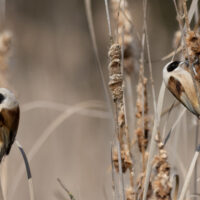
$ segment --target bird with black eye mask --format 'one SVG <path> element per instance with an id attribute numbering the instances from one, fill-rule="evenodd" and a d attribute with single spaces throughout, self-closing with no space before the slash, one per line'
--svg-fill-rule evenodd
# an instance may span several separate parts
<path id="1" fill-rule="evenodd" d="M 191 74 L 189 70 L 188 69 L 188 62 L 172 61 L 165 65 L 163 69 L 163 79 L 165 83 L 166 86 L 173 95 L 191 112 L 197 116 L 199 119 L 200 117 L 200 107 L 198 99 L 198 96 L 195 88 L 193 79 Z M 200 84 L 197 82 L 196 80 L 196 84 Z"/>
<path id="2" fill-rule="evenodd" d="M 0 88 L 0 163 L 4 155 L 5 156 L 9 154 L 11 147 L 15 139 L 17 132 L 19 122 L 20 112 L 19 105 L 13 93 L 8 90 L 4 88 Z"/>

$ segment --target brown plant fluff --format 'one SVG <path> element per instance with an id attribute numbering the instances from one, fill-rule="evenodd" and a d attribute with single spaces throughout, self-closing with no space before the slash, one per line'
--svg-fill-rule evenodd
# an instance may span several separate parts
<path id="1" fill-rule="evenodd" d="M 148 143 L 148 134 L 149 130 L 148 125 L 149 121 L 148 114 L 148 110 L 147 91 L 147 80 L 144 76 L 144 78 L 140 79 L 138 84 L 137 87 L 137 100 L 136 104 L 137 110 L 136 116 L 137 120 L 135 133 L 136 133 L 138 140 L 138 145 L 140 152 L 143 152 L 145 150 L 146 150 Z M 144 113 L 144 120 L 143 117 L 143 111 Z M 144 104 L 142 103 L 143 101 L 144 98 Z"/>
<path id="2" fill-rule="evenodd" d="M 188 55 L 186 55 L 186 59 L 190 61 L 190 63 L 194 66 L 192 66 L 194 70 L 194 78 L 198 81 L 200 81 L 200 61 L 199 63 L 200 55 L 200 35 L 197 33 L 193 31 L 188 31 L 186 37 L 186 43 L 188 51 Z M 189 59 L 188 57 L 189 55 Z"/>
<path id="3" fill-rule="evenodd" d="M 11 46 L 11 42 L 12 36 L 11 32 L 7 31 L 3 31 L 5 32 L 0 33 L 0 87 L 8 87 L 7 77 L 8 61 L 9 55 L 9 51 Z"/>
<path id="4" fill-rule="evenodd" d="M 122 171 L 124 174 L 127 170 L 128 169 L 132 170 L 132 166 L 133 164 L 131 159 L 129 150 L 128 146 L 129 145 L 123 144 L 121 148 L 121 157 L 122 167 Z M 114 166 L 117 172 L 119 172 L 119 164 L 118 155 L 118 151 L 116 147 L 114 147 L 113 151 L 113 155 L 112 159 L 114 164 Z"/>
<path id="5" fill-rule="evenodd" d="M 152 198 L 150 199 L 163 200 L 170 200 L 171 198 L 171 194 L 172 186 L 170 180 L 170 166 L 167 160 L 168 159 L 167 152 L 168 151 L 164 150 L 164 146 L 160 139 L 159 132 L 156 137 L 156 140 L 159 151 L 158 155 L 155 156 L 153 162 L 153 167 L 155 171 L 155 173 L 152 178 L 152 187 L 153 191 Z"/>
<path id="6" fill-rule="evenodd" d="M 126 200 L 136 200 L 135 191 L 134 193 L 133 188 L 129 186 L 129 188 L 128 186 L 125 190 L 126 196 Z"/>
<path id="7" fill-rule="evenodd" d="M 124 51 L 124 69 L 127 74 L 129 74 L 133 71 L 134 67 L 134 49 L 133 30 L 133 26 L 130 21 L 131 21 L 132 17 L 130 13 L 128 8 L 128 4 L 127 0 L 122 1 L 118 0 L 111 0 L 111 3 L 113 12 L 113 16 L 117 24 L 117 31 L 118 41 L 121 46 L 123 45 Z"/>

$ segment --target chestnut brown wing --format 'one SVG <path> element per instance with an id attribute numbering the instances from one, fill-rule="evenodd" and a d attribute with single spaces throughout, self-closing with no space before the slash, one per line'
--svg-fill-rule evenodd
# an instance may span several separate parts
<path id="1" fill-rule="evenodd" d="M 3 119 L 3 126 L 5 126 L 4 131 L 2 131 L 2 134 L 7 134 L 6 137 L 7 139 L 5 145 L 6 143 L 6 154 L 9 154 L 11 147 L 15 139 L 17 132 L 19 122 L 20 112 L 19 107 L 17 107 L 13 109 L 2 109 L 1 114 L 1 115 Z M 8 134 L 8 138 L 7 136 Z"/>

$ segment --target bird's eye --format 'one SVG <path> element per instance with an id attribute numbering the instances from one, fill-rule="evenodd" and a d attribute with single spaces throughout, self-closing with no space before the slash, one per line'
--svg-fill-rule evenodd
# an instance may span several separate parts
<path id="1" fill-rule="evenodd" d="M 0 103 L 2 103 L 5 98 L 3 94 L 0 93 Z"/>
<path id="2" fill-rule="evenodd" d="M 167 66 L 167 71 L 170 72 L 176 69 L 179 65 L 180 61 L 175 61 L 173 62 Z"/>

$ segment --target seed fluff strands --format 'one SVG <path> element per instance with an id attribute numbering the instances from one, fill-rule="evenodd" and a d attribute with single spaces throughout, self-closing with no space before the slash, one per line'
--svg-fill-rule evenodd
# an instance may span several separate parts
<path id="1" fill-rule="evenodd" d="M 154 200 L 169 200 L 171 199 L 171 195 L 172 185 L 170 181 L 170 166 L 167 160 L 168 159 L 167 152 L 164 148 L 164 144 L 161 142 L 159 133 L 157 133 L 156 140 L 155 138 L 159 151 L 158 155 L 155 156 L 153 162 L 153 167 L 155 171 L 154 175 L 152 175 L 152 189 L 153 193 L 151 199 Z"/>

